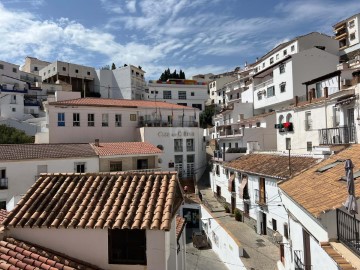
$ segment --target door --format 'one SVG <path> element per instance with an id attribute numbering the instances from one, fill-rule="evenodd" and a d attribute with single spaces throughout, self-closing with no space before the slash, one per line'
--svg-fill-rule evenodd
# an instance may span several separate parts
<path id="1" fill-rule="evenodd" d="M 231 213 L 233 214 L 235 213 L 236 203 L 236 196 L 235 194 L 233 195 L 232 193 L 231 198 Z"/>
<path id="2" fill-rule="evenodd" d="M 267 215 L 264 213 L 262 213 L 262 217 L 261 228 L 261 233 L 262 235 L 266 235 L 267 233 L 267 228 L 266 224 L 267 220 Z"/>
<path id="3" fill-rule="evenodd" d="M 200 224 L 200 220 L 199 211 L 198 209 L 184 208 L 183 211 L 183 217 L 185 218 L 186 222 L 186 228 L 193 228 L 198 229 Z"/>
<path id="4" fill-rule="evenodd" d="M 138 159 L 137 162 L 137 169 L 139 170 L 148 169 L 148 160 L 146 159 Z"/>
<path id="5" fill-rule="evenodd" d="M 311 270 L 311 260 L 310 243 L 310 237 L 307 231 L 303 230 L 303 241 L 304 259 L 304 263 L 303 261 L 304 266 L 304 270 Z"/>
<path id="6" fill-rule="evenodd" d="M 259 192 L 260 194 L 259 203 L 264 204 L 266 203 L 266 198 L 265 193 L 266 195 L 265 188 L 265 178 L 260 178 L 259 181 Z"/>
<path id="7" fill-rule="evenodd" d="M 354 142 L 355 140 L 355 129 L 354 112 L 354 108 L 352 108 L 347 110 L 347 124 L 349 128 L 349 142 Z"/>

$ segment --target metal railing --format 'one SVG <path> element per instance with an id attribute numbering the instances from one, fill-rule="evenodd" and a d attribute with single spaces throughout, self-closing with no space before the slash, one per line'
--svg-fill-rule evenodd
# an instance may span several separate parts
<path id="1" fill-rule="evenodd" d="M 267 203 L 266 192 L 261 193 L 261 191 L 257 189 L 254 189 L 255 193 L 255 202 L 258 204 L 262 205 L 266 205 Z"/>
<path id="2" fill-rule="evenodd" d="M 194 121 L 173 121 L 171 122 L 163 120 L 141 120 L 138 122 L 138 126 L 141 127 L 198 127 L 198 122 Z"/>
<path id="3" fill-rule="evenodd" d="M 0 178 L 0 190 L 7 189 L 8 189 L 8 178 L 4 177 L 6 178 Z"/>
<path id="4" fill-rule="evenodd" d="M 223 159 L 224 155 L 222 150 L 215 150 L 214 153 L 214 158 L 219 159 Z"/>
<path id="5" fill-rule="evenodd" d="M 320 129 L 319 132 L 319 141 L 321 145 L 343 144 L 354 143 L 355 143 L 356 139 L 356 127 L 354 126 L 344 126 L 342 127 L 330 128 L 324 129 Z"/>
<path id="6" fill-rule="evenodd" d="M 359 236 L 360 220 L 358 220 L 352 216 L 345 212 L 339 209 L 337 209 L 337 228 L 338 240 L 348 247 L 354 252 L 358 255 L 360 255 L 360 243 Z"/>
<path id="7" fill-rule="evenodd" d="M 303 251 L 301 250 L 294 250 L 294 258 L 295 270 L 310 270 L 312 269 L 312 265 L 310 265 L 304 264 Z"/>
<path id="8" fill-rule="evenodd" d="M 273 79 L 273 78 L 266 81 L 256 85 L 255 87 L 254 85 L 254 90 L 258 90 L 259 89 L 267 86 L 268 85 L 273 83 Z"/>
<path id="9" fill-rule="evenodd" d="M 237 136 L 241 136 L 243 135 L 242 133 L 242 129 L 227 129 L 223 131 L 220 131 L 220 132 L 219 136 L 222 137 L 235 136 L 239 135 Z"/>

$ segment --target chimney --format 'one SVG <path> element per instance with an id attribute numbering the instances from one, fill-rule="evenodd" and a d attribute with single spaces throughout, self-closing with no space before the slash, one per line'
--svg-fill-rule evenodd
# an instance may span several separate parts
<path id="1" fill-rule="evenodd" d="M 98 147 L 100 146 L 100 142 L 99 139 L 95 139 L 95 146 Z"/>

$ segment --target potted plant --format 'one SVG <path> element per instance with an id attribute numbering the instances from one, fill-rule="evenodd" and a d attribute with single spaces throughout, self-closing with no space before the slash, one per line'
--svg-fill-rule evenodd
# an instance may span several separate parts
<path id="1" fill-rule="evenodd" d="M 230 213 L 230 206 L 229 208 L 228 204 L 224 204 L 224 208 L 226 213 Z"/>
<path id="2" fill-rule="evenodd" d="M 242 215 L 239 209 L 235 209 L 235 214 L 234 212 L 235 218 L 236 221 L 241 221 L 242 219 Z"/>

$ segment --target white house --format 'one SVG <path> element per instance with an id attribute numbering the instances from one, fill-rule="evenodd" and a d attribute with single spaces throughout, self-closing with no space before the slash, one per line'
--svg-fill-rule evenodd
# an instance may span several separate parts
<path id="1" fill-rule="evenodd" d="M 287 220 L 287 214 L 282 205 L 278 190 L 278 181 L 285 180 L 315 164 L 317 159 L 309 157 L 291 156 L 290 161 L 288 156 L 263 152 L 255 152 L 243 155 L 238 158 L 226 163 L 220 164 L 215 164 L 210 175 L 210 181 L 212 190 L 219 200 L 228 204 L 232 213 L 237 209 L 240 211 L 244 222 L 251 226 L 254 226 L 259 234 L 268 235 L 273 235 L 274 232 L 283 230 L 283 225 Z"/>
<path id="2" fill-rule="evenodd" d="M 290 104 L 295 96 L 304 96 L 302 83 L 311 79 L 333 71 L 338 63 L 337 48 L 337 42 L 330 37 L 319 33 L 311 33 L 306 35 L 298 37 L 290 41 L 281 44 L 269 52 L 254 64 L 253 80 L 254 98 L 254 109 L 258 112 L 264 112 L 281 108 Z"/>
<path id="3" fill-rule="evenodd" d="M 52 63 L 46 61 L 40 60 L 34 57 L 27 56 L 25 59 L 25 63 L 24 64 L 21 68 L 21 70 L 25 72 L 30 73 L 41 76 L 41 74 L 39 74 L 39 71 L 50 64 Z"/>
<path id="4" fill-rule="evenodd" d="M 95 84 L 95 91 L 101 94 L 101 98 L 124 99 L 138 99 L 136 100 L 144 99 L 145 79 L 145 71 L 141 67 L 137 67 L 132 65 L 125 65 L 114 70 L 102 69 L 96 71 Z"/>
<path id="5" fill-rule="evenodd" d="M 214 75 L 213 79 L 209 84 L 209 88 L 211 103 L 214 104 L 220 104 L 224 105 L 225 103 L 225 89 L 224 87 L 226 83 L 233 81 L 237 78 L 237 74 L 233 72 L 229 72 L 229 73 Z"/>
<path id="6" fill-rule="evenodd" d="M 3 223 L 6 228 L 8 236 L 48 248 L 64 255 L 70 255 L 99 269 L 154 270 L 181 270 L 186 269 L 184 262 L 184 253 L 179 250 L 181 237 L 176 233 L 184 230 L 177 230 L 177 221 L 176 214 L 183 201 L 183 193 L 175 172 L 150 174 L 120 173 L 68 174 L 43 174 L 28 191 L 16 207 L 8 216 Z M 19 259 L 28 265 L 30 253 L 26 253 Z M 7 258 L 7 264 L 14 264 L 13 260 Z M 5 254 L 3 248 L 0 253 Z M 46 259 L 44 263 L 50 263 Z"/>
<path id="7" fill-rule="evenodd" d="M 343 205 L 347 199 L 348 193 L 344 163 L 345 159 L 351 159 L 354 166 L 353 173 L 355 180 L 355 194 L 358 198 L 360 191 L 360 186 L 358 182 L 360 161 L 359 157 L 360 145 L 355 144 L 287 181 L 279 184 L 281 200 L 289 218 L 284 225 L 284 230 L 278 230 L 283 235 L 280 247 L 281 259 L 278 263 L 278 269 L 327 269 L 331 270 L 342 269 L 360 269 L 358 229 L 360 223 L 359 215 L 350 215 Z"/>
<path id="8" fill-rule="evenodd" d="M 1 208 L 5 208 L 7 203 L 7 209 L 12 209 L 20 196 L 26 192 L 34 183 L 41 173 L 73 172 L 77 173 L 90 172 L 99 172 L 99 160 L 97 155 L 93 148 L 88 144 L 2 144 L 0 148 L 0 200 Z"/>
<path id="9" fill-rule="evenodd" d="M 343 62 L 351 60 L 360 60 L 360 39 L 359 35 L 360 27 L 360 12 L 347 18 L 337 23 L 333 26 L 333 30 L 335 34 L 334 38 L 338 41 L 338 45 L 340 56 L 340 61 Z"/>
<path id="10" fill-rule="evenodd" d="M 150 80 L 148 84 L 148 89 L 145 90 L 144 97 L 145 100 L 158 101 L 162 101 L 176 104 L 186 106 L 197 108 L 201 110 L 205 109 L 205 104 L 209 97 L 208 92 L 208 84 L 205 82 L 198 82 L 194 80 L 178 79 L 168 79 L 166 82 Z"/>

